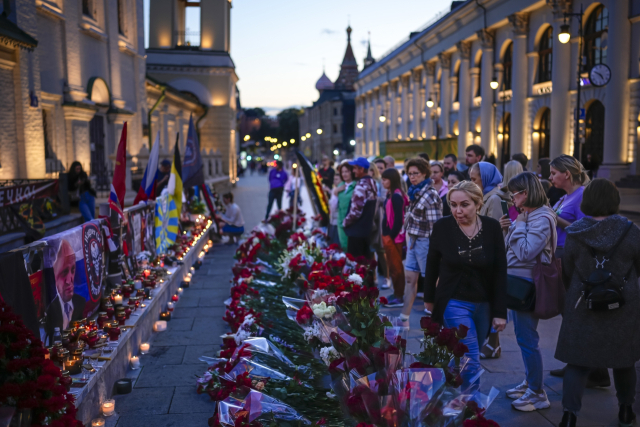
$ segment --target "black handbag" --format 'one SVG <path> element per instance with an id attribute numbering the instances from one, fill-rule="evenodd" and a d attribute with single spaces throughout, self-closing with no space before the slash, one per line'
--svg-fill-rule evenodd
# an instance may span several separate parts
<path id="1" fill-rule="evenodd" d="M 588 247 L 596 263 L 596 267 L 586 280 L 582 281 L 584 288 L 581 296 L 576 305 L 577 306 L 583 297 L 589 309 L 595 311 L 608 311 L 617 309 L 625 305 L 625 299 L 623 295 L 623 289 L 633 268 L 633 263 L 631 268 L 623 278 L 623 284 L 616 283 L 612 272 L 604 268 L 604 264 L 612 258 L 616 251 L 619 245 L 625 237 L 633 224 L 629 221 L 622 235 L 610 250 L 602 257 L 602 261 L 598 261 L 598 256 L 593 248 Z"/>
<path id="2" fill-rule="evenodd" d="M 519 311 L 530 312 L 535 310 L 535 285 L 532 281 L 513 275 L 507 275 L 507 295 L 506 304 L 508 309 Z"/>

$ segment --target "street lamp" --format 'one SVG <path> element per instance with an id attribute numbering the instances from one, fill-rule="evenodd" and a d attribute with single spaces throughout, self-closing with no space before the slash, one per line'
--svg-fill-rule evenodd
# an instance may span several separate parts
<path id="1" fill-rule="evenodd" d="M 339 155 L 339 151 L 336 149 L 334 149 L 333 152 L 334 155 L 337 156 Z"/>
<path id="2" fill-rule="evenodd" d="M 324 131 L 320 128 L 318 128 L 316 132 L 317 132 L 318 135 L 321 135 L 323 132 Z"/>
<path id="3" fill-rule="evenodd" d="M 379 121 L 384 123 L 386 120 L 386 116 L 383 114 L 382 113 L 379 117 Z"/>
<path id="4" fill-rule="evenodd" d="M 581 3 L 580 12 L 578 13 L 564 13 L 564 23 L 560 28 L 558 36 L 559 41 L 564 44 L 568 43 L 571 37 L 570 32 L 570 26 L 567 22 L 567 17 L 569 20 L 573 17 L 577 17 L 579 24 L 578 38 L 579 40 L 579 52 L 577 72 L 577 99 L 575 113 L 575 118 L 574 153 L 574 157 L 581 161 L 581 148 L 579 136 L 579 129 L 581 93 L 581 78 L 583 53 L 583 24 L 583 6 Z"/>
<path id="5" fill-rule="evenodd" d="M 310 133 L 306 133 L 305 137 L 306 135 L 306 138 L 311 138 L 311 134 Z"/>
<path id="6" fill-rule="evenodd" d="M 432 108 L 434 106 L 434 102 L 431 97 L 427 100 L 426 104 L 428 108 Z"/>
<path id="7" fill-rule="evenodd" d="M 355 146 L 356 145 L 356 141 L 352 139 L 351 141 L 350 139 L 350 144 L 351 146 Z"/>
<path id="8" fill-rule="evenodd" d="M 306 136 L 303 135 L 301 138 L 301 141 L 304 141 L 302 142 L 306 141 Z"/>
<path id="9" fill-rule="evenodd" d="M 365 125 L 361 122 L 358 122 L 357 124 L 357 128 L 362 129 L 364 126 Z"/>
<path id="10" fill-rule="evenodd" d="M 427 102 L 427 108 L 433 108 L 435 104 L 434 120 L 436 129 L 436 140 L 440 139 L 439 138 L 439 129 L 440 131 L 439 122 L 438 112 L 439 98 L 439 91 L 435 91 L 431 94 L 435 99 L 435 103 L 431 96 L 429 98 Z M 438 144 L 436 144 L 436 161 L 438 157 Z"/>

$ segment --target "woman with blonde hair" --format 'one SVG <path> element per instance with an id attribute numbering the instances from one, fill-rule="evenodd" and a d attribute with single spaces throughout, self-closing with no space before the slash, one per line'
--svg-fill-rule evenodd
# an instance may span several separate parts
<path id="1" fill-rule="evenodd" d="M 500 224 L 497 220 L 479 214 L 483 204 L 483 195 L 481 189 L 472 182 L 464 181 L 450 189 L 447 195 L 452 215 L 441 219 L 433 225 L 427 259 L 424 293 L 425 308 L 432 312 L 433 321 L 442 322 L 445 327 L 457 327 L 462 324 L 469 328 L 467 336 L 461 341 L 470 349 L 466 355 L 470 359 L 462 374 L 464 391 L 471 387 L 476 390 L 479 384 L 470 382 L 480 369 L 480 349 L 492 326 L 497 331 L 502 331 L 506 325 L 507 311 L 506 305 L 507 261 L 503 235 Z"/>

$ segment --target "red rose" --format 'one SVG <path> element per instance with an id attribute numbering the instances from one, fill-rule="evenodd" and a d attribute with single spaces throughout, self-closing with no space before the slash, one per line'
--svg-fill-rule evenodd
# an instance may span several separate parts
<path id="1" fill-rule="evenodd" d="M 456 334 L 459 339 L 465 339 L 470 328 L 466 326 L 467 325 L 460 324 L 457 329 L 457 334 Z"/>
<path id="2" fill-rule="evenodd" d="M 452 350 L 454 357 L 459 358 L 463 356 L 469 351 L 468 347 L 464 344 L 462 342 L 458 342 L 453 346 L 453 350 Z"/>
<path id="3" fill-rule="evenodd" d="M 388 302 L 387 298 L 383 296 L 384 297 L 380 297 L 379 302 L 380 300 L 380 304 L 384 305 L 388 303 Z"/>

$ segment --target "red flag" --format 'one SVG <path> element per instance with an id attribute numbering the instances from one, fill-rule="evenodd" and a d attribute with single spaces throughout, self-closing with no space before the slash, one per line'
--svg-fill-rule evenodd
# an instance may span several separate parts
<path id="1" fill-rule="evenodd" d="M 115 168 L 111 188 L 111 192 L 109 200 L 109 204 L 111 208 L 117 211 L 120 215 L 124 207 L 124 201 L 126 190 L 126 151 L 127 129 L 127 122 L 125 122 L 122 129 L 121 136 L 117 151 Z"/>

